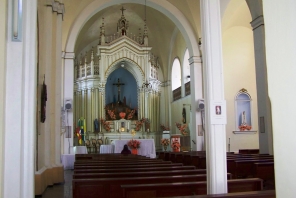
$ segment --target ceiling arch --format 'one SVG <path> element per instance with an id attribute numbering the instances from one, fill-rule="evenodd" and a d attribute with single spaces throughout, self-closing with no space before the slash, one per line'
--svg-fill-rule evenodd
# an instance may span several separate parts
<path id="1" fill-rule="evenodd" d="M 194 33 L 189 23 L 185 17 L 175 6 L 170 3 L 166 1 L 148 0 L 147 3 L 147 7 L 154 8 L 153 9 L 158 11 L 170 19 L 178 28 L 182 34 L 185 40 L 189 50 L 190 56 L 200 56 L 199 48 L 197 43 L 197 39 L 195 38 Z M 116 0 L 112 1 L 104 0 L 95 0 L 86 7 L 79 15 L 71 27 L 70 31 L 67 39 L 65 51 L 68 52 L 75 52 L 75 45 L 79 36 L 80 32 L 83 31 L 83 28 L 91 18 L 99 12 L 109 7 L 115 6 L 119 4 L 128 3 L 133 4 L 136 2 L 132 0 Z M 137 4 L 144 5 L 144 1 L 142 2 L 137 2 Z"/>

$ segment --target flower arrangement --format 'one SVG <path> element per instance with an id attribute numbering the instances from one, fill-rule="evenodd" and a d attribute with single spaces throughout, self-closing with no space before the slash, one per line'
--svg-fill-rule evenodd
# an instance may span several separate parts
<path id="1" fill-rule="evenodd" d="M 127 120 L 128 120 L 132 119 L 135 113 L 135 108 L 133 111 L 132 109 L 128 115 Z"/>
<path id="2" fill-rule="evenodd" d="M 111 130 L 110 123 L 111 122 L 107 122 L 105 119 L 101 118 L 100 120 L 102 124 L 102 126 L 103 126 L 105 130 L 109 132 Z"/>
<path id="3" fill-rule="evenodd" d="M 161 127 L 162 131 L 169 131 L 170 129 L 170 128 L 165 126 L 162 124 L 160 124 L 160 129 Z"/>
<path id="4" fill-rule="evenodd" d="M 129 148 L 134 149 L 140 148 L 140 146 L 141 142 L 137 140 L 132 139 L 128 141 L 127 144 Z"/>
<path id="5" fill-rule="evenodd" d="M 179 129 L 182 135 L 188 135 L 188 132 L 186 132 L 187 124 L 181 125 L 183 124 L 177 123 L 176 124 L 177 128 Z"/>
<path id="6" fill-rule="evenodd" d="M 126 114 L 125 112 L 120 112 L 119 115 L 120 118 L 123 119 L 125 118 Z"/>
<path id="7" fill-rule="evenodd" d="M 174 151 L 178 151 L 179 150 L 181 146 L 178 140 L 176 139 L 172 142 L 171 146 Z"/>
<path id="8" fill-rule="evenodd" d="M 252 127 L 246 124 L 243 124 L 239 126 L 240 131 L 251 130 L 252 128 Z"/>
<path id="9" fill-rule="evenodd" d="M 136 122 L 136 126 L 135 131 L 139 131 L 141 128 L 146 119 L 144 118 L 142 118 L 142 119 Z"/>
<path id="10" fill-rule="evenodd" d="M 114 112 L 114 110 L 107 109 L 107 112 L 111 119 L 116 120 L 116 116 Z"/>
<path id="11" fill-rule="evenodd" d="M 166 146 L 168 146 L 170 142 L 169 139 L 165 138 L 163 139 L 161 139 L 161 145 Z"/>

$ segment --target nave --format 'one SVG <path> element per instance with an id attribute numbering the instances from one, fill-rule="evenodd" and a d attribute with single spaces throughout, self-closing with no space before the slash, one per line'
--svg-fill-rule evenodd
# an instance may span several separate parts
<path id="1" fill-rule="evenodd" d="M 105 154 L 76 154 L 75 159 L 74 170 L 65 170 L 65 183 L 48 188 L 42 196 L 46 198 L 51 197 L 59 197 L 90 198 L 94 197 L 127 198 L 171 197 L 184 196 L 188 198 L 196 198 L 213 197 L 213 195 L 206 195 L 207 191 L 207 176 L 205 152 L 158 152 L 158 159 L 153 159 L 137 155 Z M 228 194 L 215 195 L 215 197 L 262 197 L 271 198 L 275 197 L 273 156 L 258 154 L 255 149 L 240 150 L 241 153 L 227 153 L 227 166 Z"/>

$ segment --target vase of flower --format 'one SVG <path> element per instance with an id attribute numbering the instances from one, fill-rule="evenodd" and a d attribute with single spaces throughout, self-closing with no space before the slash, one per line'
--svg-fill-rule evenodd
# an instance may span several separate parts
<path id="1" fill-rule="evenodd" d="M 131 154 L 136 155 L 138 154 L 138 149 L 137 148 L 133 148 L 131 151 Z"/>
<path id="2" fill-rule="evenodd" d="M 167 145 L 162 146 L 164 147 L 164 151 L 167 151 Z"/>

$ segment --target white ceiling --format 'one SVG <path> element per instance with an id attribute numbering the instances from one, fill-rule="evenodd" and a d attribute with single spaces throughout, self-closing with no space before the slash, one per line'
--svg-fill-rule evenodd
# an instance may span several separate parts
<path id="1" fill-rule="evenodd" d="M 99 12 L 89 19 L 82 29 L 78 37 L 75 47 L 75 53 L 79 54 L 84 51 L 85 47 L 90 45 L 94 47 L 100 42 L 98 40 L 100 32 L 100 27 L 102 24 L 102 19 L 104 16 L 105 24 L 105 36 L 116 34 L 117 32 L 117 23 L 121 16 L 121 11 L 122 5 L 125 9 L 124 14 L 125 18 L 129 21 L 129 34 L 132 33 L 138 35 L 139 33 L 139 27 L 143 35 L 143 31 L 145 14 L 145 6 L 138 4 L 118 4 L 118 5 L 109 7 Z M 176 27 L 172 21 L 167 17 L 165 15 L 154 9 L 146 6 L 146 14 L 149 40 L 149 44 L 152 48 L 152 52 L 157 56 L 162 57 L 168 57 L 169 49 L 172 35 L 175 28 Z M 160 61 L 161 64 L 161 58 Z"/>

